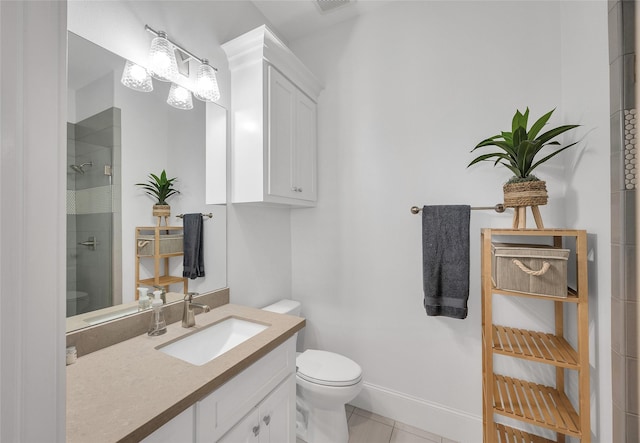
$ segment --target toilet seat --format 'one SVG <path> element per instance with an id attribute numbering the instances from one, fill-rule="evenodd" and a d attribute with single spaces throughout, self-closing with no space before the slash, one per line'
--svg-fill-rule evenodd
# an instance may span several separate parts
<path id="1" fill-rule="evenodd" d="M 360 366 L 350 359 L 341 355 L 327 351 L 315 350 L 309 350 L 305 351 L 297 356 L 296 360 L 297 372 L 297 376 L 304 380 L 318 385 L 338 387 L 343 386 L 351 386 L 360 382 L 362 377 L 362 370 Z"/>

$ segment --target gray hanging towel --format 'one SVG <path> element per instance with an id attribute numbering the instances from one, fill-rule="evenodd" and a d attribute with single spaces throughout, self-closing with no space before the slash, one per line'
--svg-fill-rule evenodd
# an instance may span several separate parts
<path id="1" fill-rule="evenodd" d="M 443 205 L 441 206 L 424 206 L 422 213 L 423 217 L 423 266 L 424 306 L 428 316 L 444 316 L 460 319 L 467 318 L 467 302 L 469 294 L 469 240 L 470 206 L 466 205 Z"/>
<path id="2" fill-rule="evenodd" d="M 201 213 L 193 214 L 185 214 L 183 217 L 184 241 L 183 272 L 183 276 L 192 279 L 205 276 L 203 256 L 203 219 Z"/>

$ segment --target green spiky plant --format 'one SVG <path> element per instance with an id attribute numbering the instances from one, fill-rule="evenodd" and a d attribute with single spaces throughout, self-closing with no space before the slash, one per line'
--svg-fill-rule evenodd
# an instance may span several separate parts
<path id="1" fill-rule="evenodd" d="M 159 176 L 152 173 L 149 174 L 149 180 L 145 183 L 138 183 L 135 185 L 140 186 L 144 189 L 146 194 L 157 200 L 157 205 L 167 205 L 166 200 L 173 195 L 180 192 L 174 188 L 174 182 L 178 178 L 167 178 L 166 170 L 163 170 Z"/>
<path id="2" fill-rule="evenodd" d="M 550 111 L 541 117 L 527 130 L 529 107 L 524 114 L 517 110 L 512 120 L 511 132 L 504 131 L 499 134 L 486 139 L 473 148 L 471 153 L 482 147 L 495 146 L 501 150 L 480 155 L 470 162 L 467 167 L 483 161 L 491 161 L 495 165 L 502 165 L 509 169 L 514 175 L 508 183 L 540 180 L 531 173 L 535 168 L 567 149 L 574 146 L 577 142 L 558 148 L 549 154 L 536 161 L 536 155 L 546 146 L 561 146 L 560 142 L 552 140 L 556 137 L 581 125 L 565 125 L 554 128 L 538 135 L 550 118 L 555 109 Z"/>

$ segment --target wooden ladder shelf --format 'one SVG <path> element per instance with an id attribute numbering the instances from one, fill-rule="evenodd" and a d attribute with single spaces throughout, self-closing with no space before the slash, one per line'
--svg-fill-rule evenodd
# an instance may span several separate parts
<path id="1" fill-rule="evenodd" d="M 582 230 L 538 229 L 483 229 L 481 236 L 481 254 L 483 354 L 483 443 L 565 443 L 565 435 L 577 438 L 583 443 L 591 443 L 588 339 L 589 335 L 588 310 L 587 250 L 586 232 Z M 503 240 L 505 236 L 518 236 L 518 243 L 522 243 L 522 237 L 548 237 L 553 239 L 553 246 L 562 247 L 564 237 L 575 238 L 576 259 L 575 257 L 577 290 L 568 289 L 567 297 L 557 297 L 505 290 L 496 288 L 492 282 L 493 268 L 491 249 L 492 239 L 498 236 Z M 541 332 L 493 324 L 493 301 L 495 296 L 525 297 L 553 303 L 555 315 L 555 333 Z M 555 366 L 556 384 L 552 387 L 494 373 L 494 358 L 496 354 Z M 575 349 L 564 337 L 564 306 L 567 302 L 576 304 L 577 345 Z M 527 432 L 498 422 L 499 417 L 507 417 L 529 425 L 556 432 L 556 441 L 545 438 L 535 433 Z M 578 403 L 576 409 L 565 392 L 565 370 L 578 372 Z"/>

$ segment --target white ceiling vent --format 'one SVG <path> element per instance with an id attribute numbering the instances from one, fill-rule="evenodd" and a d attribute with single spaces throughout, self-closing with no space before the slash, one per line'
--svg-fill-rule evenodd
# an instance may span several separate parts
<path id="1" fill-rule="evenodd" d="M 325 12 L 336 8 L 349 3 L 352 1 L 350 0 L 315 0 L 322 12 Z"/>

